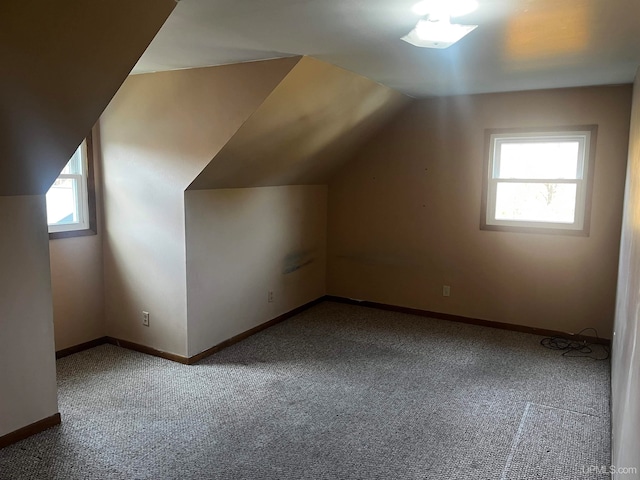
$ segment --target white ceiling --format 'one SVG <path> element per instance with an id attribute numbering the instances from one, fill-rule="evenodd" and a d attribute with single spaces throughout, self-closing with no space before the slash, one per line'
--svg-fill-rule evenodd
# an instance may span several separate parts
<path id="1" fill-rule="evenodd" d="M 293 55 L 309 55 L 359 74 L 413 96 L 418 97 L 622 83 L 631 82 L 640 63 L 640 0 L 479 0 L 481 6 L 475 13 L 453 20 L 460 23 L 478 24 L 479 28 L 450 48 L 442 50 L 417 48 L 399 39 L 413 28 L 419 18 L 409 10 L 417 0 L 181 0 L 134 69 L 134 73 L 226 64 Z"/>

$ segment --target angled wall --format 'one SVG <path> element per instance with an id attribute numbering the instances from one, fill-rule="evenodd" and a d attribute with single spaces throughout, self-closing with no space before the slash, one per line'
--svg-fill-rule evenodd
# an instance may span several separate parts
<path id="1" fill-rule="evenodd" d="M 126 81 L 101 118 L 100 123 L 104 192 L 104 257 L 106 322 L 108 335 L 179 355 L 187 355 L 187 312 L 184 191 L 300 59 L 289 58 L 278 60 L 131 76 Z M 143 327 L 142 310 L 150 312 L 150 327 Z"/>
<path id="2" fill-rule="evenodd" d="M 640 285 L 640 69 L 636 78 L 634 90 L 626 184 L 617 294 L 617 303 L 612 351 L 612 464 L 618 467 L 633 467 L 637 469 L 635 475 L 620 475 L 613 478 L 640 478 Z"/>
<path id="3" fill-rule="evenodd" d="M 188 357 L 325 294 L 326 179 L 392 114 L 408 101 L 407 97 L 354 74 L 307 57 L 300 57 L 232 65 L 130 76 L 101 119 L 105 230 L 104 249 L 106 322 L 108 335 Z M 142 310 L 151 313 L 151 327 L 142 326 Z M 274 302 L 266 301 L 269 290 L 274 292 Z"/>
<path id="4" fill-rule="evenodd" d="M 175 6 L 175 0 L 142 0 L 133 2 L 122 0 L 48 2 L 39 0 L 27 0 L 18 2 L 1 2 L 0 7 L 0 57 L 2 64 L 0 78 L 0 183 L 0 195 L 28 195 L 45 193 L 88 132 Z"/>
<path id="5" fill-rule="evenodd" d="M 174 0 L 144 0 L 137 2 L 114 0 L 91 2 L 76 0 L 61 3 L 27 0 L 23 2 L 1 2 L 0 7 L 0 58 L 2 62 L 0 79 L 0 219 L 11 227 L 0 231 L 0 358 L 0 437 L 56 413 L 56 386 L 49 249 L 44 194 L 100 114 L 175 5 Z"/>
<path id="6" fill-rule="evenodd" d="M 409 101 L 408 97 L 363 77 L 310 57 L 303 57 L 260 107 L 189 186 L 189 189 L 235 188 L 284 185 L 326 184 L 332 173 L 348 160 L 359 146 L 399 109 Z"/>
<path id="7" fill-rule="evenodd" d="M 612 329 L 631 98 L 631 86 L 615 86 L 454 97 L 416 101 L 361 150 L 331 181 L 329 189 L 329 210 L 328 290 L 330 294 L 481 319 L 577 333 L 584 327 L 596 327 L 601 336 L 610 338 Z M 479 229 L 480 219 L 485 128 L 565 126 L 599 124 L 596 156 L 590 237 L 484 231 Z M 442 285 L 451 285 L 451 297 L 442 297 Z"/>
<path id="8" fill-rule="evenodd" d="M 187 252 L 188 354 L 193 355 L 324 295 L 326 291 L 326 237 L 327 179 L 369 138 L 394 114 L 409 101 L 407 97 L 358 75 L 309 57 L 303 57 L 191 184 L 185 193 Z"/>

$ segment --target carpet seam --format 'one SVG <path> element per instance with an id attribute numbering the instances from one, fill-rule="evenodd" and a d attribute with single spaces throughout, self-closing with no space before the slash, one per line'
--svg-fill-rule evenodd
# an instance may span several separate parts
<path id="1" fill-rule="evenodd" d="M 517 431 L 514 437 L 512 444 L 511 449 L 501 476 L 499 480 L 507 480 L 507 474 L 511 467 L 517 446 L 519 442 L 528 414 L 532 402 L 527 402 Z"/>

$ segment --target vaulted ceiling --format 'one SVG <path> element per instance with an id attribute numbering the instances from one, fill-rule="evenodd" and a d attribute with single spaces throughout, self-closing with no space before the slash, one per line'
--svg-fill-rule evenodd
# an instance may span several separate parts
<path id="1" fill-rule="evenodd" d="M 191 184 L 189 189 L 207 189 L 309 184 L 324 184 L 377 129 L 409 101 L 406 96 L 363 77 L 310 57 L 302 57 L 286 76 Z"/>
<path id="2" fill-rule="evenodd" d="M 479 0 L 480 6 L 477 11 L 456 21 L 480 26 L 458 43 L 445 50 L 421 49 L 399 40 L 411 30 L 419 19 L 410 9 L 415 0 L 182 0 L 133 71 L 142 72 L 231 63 L 292 55 L 309 55 L 359 74 L 407 94 L 418 97 L 622 83 L 630 83 L 640 62 L 640 1 L 633 0 Z"/>
<path id="3" fill-rule="evenodd" d="M 0 2 L 0 143 L 0 195 L 28 195 L 45 193 L 99 117 L 157 31 L 175 6 L 173 0 L 103 0 L 99 1 L 71 0 L 64 2 L 44 2 L 40 0 L 23 0 L 16 2 Z"/>

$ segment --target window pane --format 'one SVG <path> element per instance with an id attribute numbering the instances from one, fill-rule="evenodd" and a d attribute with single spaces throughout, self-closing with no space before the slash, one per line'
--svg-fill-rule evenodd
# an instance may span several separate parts
<path id="1" fill-rule="evenodd" d="M 531 179 L 572 179 L 581 178 L 581 172 L 578 171 L 579 167 L 578 157 L 581 143 L 577 141 L 555 141 L 553 142 L 523 142 L 513 143 L 509 142 L 499 143 L 500 153 L 499 171 L 496 178 Z"/>
<path id="2" fill-rule="evenodd" d="M 71 179 L 67 178 L 63 179 L 58 178 L 46 194 L 47 216 L 49 225 L 62 225 L 79 223 L 79 215 L 76 191 L 78 187 L 76 179 Z"/>
<path id="3" fill-rule="evenodd" d="M 78 148 L 60 174 L 82 174 L 82 149 L 84 142 Z"/>
<path id="4" fill-rule="evenodd" d="M 538 183 L 498 183 L 497 187 L 495 220 L 507 220 L 574 224 L 575 212 L 577 184 Z"/>

